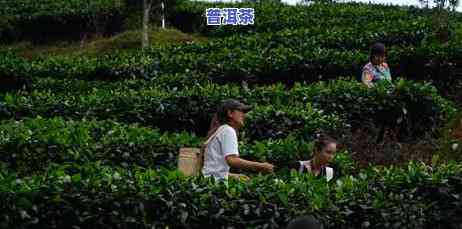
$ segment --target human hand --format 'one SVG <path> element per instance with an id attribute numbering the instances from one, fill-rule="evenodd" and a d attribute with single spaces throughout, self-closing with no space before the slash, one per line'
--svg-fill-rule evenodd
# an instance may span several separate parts
<path id="1" fill-rule="evenodd" d="M 249 181 L 250 179 L 251 178 L 245 175 L 241 174 L 239 176 L 239 180 L 244 181 Z"/>
<path id="2" fill-rule="evenodd" d="M 244 181 L 249 181 L 250 179 L 251 178 L 243 174 L 241 174 L 229 173 L 229 177 L 235 179 L 235 180 Z"/>

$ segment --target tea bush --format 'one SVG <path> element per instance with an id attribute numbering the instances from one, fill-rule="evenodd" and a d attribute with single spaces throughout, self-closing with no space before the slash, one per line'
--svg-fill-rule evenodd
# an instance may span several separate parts
<path id="1" fill-rule="evenodd" d="M 14 172 L 2 170 L 0 178 L 0 194 L 3 201 L 1 226 L 10 228 L 73 227 L 149 228 L 156 227 L 188 228 L 211 227 L 282 228 L 294 217 L 303 214 L 310 214 L 316 217 L 328 228 L 457 228 L 461 221 L 462 203 L 460 199 L 462 169 L 460 165 L 451 164 L 432 169 L 422 164 L 412 163 L 406 168 L 369 169 L 356 176 L 347 176 L 328 183 L 323 179 L 316 179 L 310 175 L 298 175 L 294 173 L 286 180 L 276 181 L 274 176 L 261 176 L 252 178 L 250 182 L 242 183 L 231 180 L 226 184 L 202 178 L 185 178 L 175 172 L 161 171 L 139 168 L 128 170 L 117 167 L 108 167 L 91 163 L 83 165 L 66 165 L 50 167 L 43 176 L 18 177 Z"/>
<path id="2" fill-rule="evenodd" d="M 440 96 L 432 85 L 403 80 L 396 81 L 395 85 L 380 84 L 370 90 L 359 83 L 346 80 L 339 80 L 314 84 L 297 84 L 288 90 L 282 84 L 246 89 L 239 86 L 207 84 L 184 86 L 179 90 L 166 90 L 163 86 L 135 81 L 125 84 L 117 84 L 88 83 L 77 81 L 70 87 L 68 82 L 60 86 L 53 80 L 45 84 L 34 86 L 41 89 L 30 92 L 6 93 L 2 100 L 0 117 L 20 119 L 24 117 L 34 117 L 38 115 L 45 117 L 59 116 L 76 119 L 84 118 L 113 119 L 125 123 L 139 123 L 146 126 L 159 128 L 163 131 L 175 131 L 188 130 L 204 136 L 207 131 L 211 117 L 217 105 L 225 98 L 234 98 L 257 107 L 249 116 L 245 131 L 251 139 L 275 138 L 286 137 L 288 133 L 294 131 L 301 136 L 319 131 L 326 131 L 341 127 L 344 122 L 355 128 L 371 126 L 396 129 L 403 138 L 414 139 L 425 133 L 435 133 L 457 110 L 456 105 Z"/>
<path id="3" fill-rule="evenodd" d="M 162 133 L 157 130 L 131 125 L 124 125 L 110 121 L 66 121 L 61 118 L 46 119 L 37 118 L 18 121 L 3 121 L 0 125 L 0 162 L 5 167 L 22 174 L 27 174 L 33 172 L 42 172 L 52 164 L 83 164 L 88 162 L 99 161 L 105 165 L 121 166 L 125 168 L 137 167 L 156 168 L 162 167 L 171 169 L 176 167 L 179 147 L 199 147 L 203 139 L 189 133 Z M 307 160 L 311 157 L 312 145 L 307 141 L 303 141 L 293 136 L 284 139 L 249 142 L 245 137 L 241 143 L 242 157 L 250 159 L 268 161 L 281 165 L 298 160 Z M 347 152 L 339 155 L 338 168 L 347 173 L 352 173 L 352 161 L 348 159 Z"/>

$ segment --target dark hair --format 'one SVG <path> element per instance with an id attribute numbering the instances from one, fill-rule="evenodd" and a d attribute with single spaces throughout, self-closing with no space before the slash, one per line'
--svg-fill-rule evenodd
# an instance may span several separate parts
<path id="1" fill-rule="evenodd" d="M 218 117 L 217 113 L 214 113 L 211 120 L 209 128 L 209 132 L 208 130 L 206 139 L 208 139 L 218 128 L 221 124 L 219 120 L 218 121 Z"/>
<path id="2" fill-rule="evenodd" d="M 247 112 L 251 110 L 251 106 L 246 105 L 234 99 L 224 99 L 221 104 L 217 107 L 216 114 L 217 121 L 222 124 L 228 123 L 229 121 L 228 112 L 230 111 L 239 110 L 243 112 Z"/>
<path id="3" fill-rule="evenodd" d="M 207 140 L 221 125 L 229 123 L 229 119 L 228 112 L 229 111 L 239 110 L 246 113 L 252 109 L 252 107 L 244 104 L 234 99 L 226 99 L 221 102 L 221 104 L 216 108 L 216 112 L 213 114 L 208 133 L 207 134 Z M 239 134 L 237 130 L 236 132 L 238 134 Z"/>
<path id="4" fill-rule="evenodd" d="M 222 107 L 218 107 L 216 112 L 215 114 L 216 122 L 217 122 L 222 125 L 227 123 L 231 120 L 230 119 L 228 115 L 228 111 L 232 111 L 233 110 Z"/>
<path id="5" fill-rule="evenodd" d="M 323 225 L 315 218 L 312 216 L 301 216 L 299 217 L 298 217 L 293 220 L 288 224 L 287 229 L 323 229 Z"/>
<path id="6" fill-rule="evenodd" d="M 321 152 L 323 148 L 327 146 L 328 144 L 333 143 L 337 144 L 337 141 L 333 138 L 325 134 L 320 134 L 316 141 L 315 140 L 314 147 L 315 153 L 317 153 Z"/>
<path id="7" fill-rule="evenodd" d="M 371 61 L 374 56 L 379 56 L 386 55 L 386 49 L 384 44 L 379 42 L 375 43 L 370 47 L 370 53 L 369 58 Z"/>

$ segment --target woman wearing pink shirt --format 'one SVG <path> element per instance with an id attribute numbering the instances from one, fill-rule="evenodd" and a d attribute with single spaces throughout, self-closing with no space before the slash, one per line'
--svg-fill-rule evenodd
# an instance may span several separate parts
<path id="1" fill-rule="evenodd" d="M 380 43 L 375 43 L 370 50 L 369 62 L 363 67 L 362 77 L 362 81 L 368 88 L 373 87 L 375 83 L 379 81 L 384 80 L 391 82 L 392 78 L 391 77 L 390 70 L 386 62 L 386 50 L 384 44 Z"/>

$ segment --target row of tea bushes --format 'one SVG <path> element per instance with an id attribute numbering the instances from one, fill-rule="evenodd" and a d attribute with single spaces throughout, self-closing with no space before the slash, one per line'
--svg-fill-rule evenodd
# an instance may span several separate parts
<path id="1" fill-rule="evenodd" d="M 117 165 L 125 167 L 131 167 L 135 165 L 154 168 L 159 166 L 172 167 L 176 161 L 179 149 L 183 146 L 199 146 L 201 139 L 193 135 L 185 133 L 178 133 L 170 134 L 134 125 L 129 126 L 110 121 L 66 121 L 61 118 L 46 119 L 38 118 L 19 121 L 3 121 L 0 125 L 0 160 L 4 165 L 18 172 L 26 174 L 30 172 L 41 171 L 48 167 L 50 163 L 84 163 L 98 160 L 107 165 Z"/>
<path id="2" fill-rule="evenodd" d="M 359 84 L 341 80 L 329 82 L 323 82 L 307 87 L 300 85 L 296 85 L 291 91 L 295 98 L 312 102 L 316 108 L 341 115 L 353 128 L 358 127 L 365 127 L 369 125 L 394 129 L 399 136 L 410 139 L 415 139 L 421 136 L 425 133 L 436 133 L 438 129 L 457 113 L 458 107 L 452 102 L 440 96 L 435 87 L 428 83 L 416 83 L 412 81 L 404 80 L 398 80 L 392 85 L 385 83 L 379 84 L 373 89 L 368 89 Z"/>
<path id="3" fill-rule="evenodd" d="M 55 39 L 62 40 L 66 38 L 79 39 L 85 34 L 89 34 L 97 32 L 107 32 L 112 33 L 120 31 L 126 14 L 125 1 L 99 0 L 86 1 L 82 0 L 16 0 L 14 1 L 2 1 L 2 6 L 0 9 L 0 42 L 11 42 L 25 39 L 32 40 L 36 42 L 48 42 Z"/>
<path id="4" fill-rule="evenodd" d="M 31 79 L 31 83 L 27 90 L 28 91 L 52 91 L 53 93 L 68 94 L 77 94 L 82 95 L 91 93 L 95 88 L 98 90 L 137 90 L 141 91 L 151 88 L 161 88 L 165 90 L 174 91 L 198 85 L 207 85 L 212 83 L 206 75 L 197 73 L 191 71 L 191 72 L 179 74 L 167 74 L 161 75 L 155 78 L 147 79 L 127 79 L 113 82 L 103 81 L 87 81 L 75 79 L 62 79 L 50 77 L 35 77 Z"/>
<path id="5" fill-rule="evenodd" d="M 245 34 L 267 32 L 276 32 L 287 28 L 292 30 L 308 26 L 319 25 L 325 28 L 336 26 L 341 26 L 348 27 L 362 25 L 367 26 L 374 23 L 392 24 L 398 21 L 405 21 L 411 24 L 416 21 L 424 19 L 429 21 L 429 12 L 413 7 L 408 8 L 355 3 L 339 4 L 311 4 L 308 6 L 290 6 L 279 3 L 236 3 L 194 3 L 185 1 L 177 7 L 171 19 L 173 25 L 187 32 L 197 32 L 206 35 L 216 37 L 224 37 L 233 35 L 237 33 Z M 220 26 L 212 27 L 206 25 L 205 14 L 205 9 L 214 7 L 223 8 L 229 7 L 242 8 L 254 8 L 255 12 L 254 25 L 240 26 Z"/>
<path id="6" fill-rule="evenodd" d="M 206 75 L 215 82 L 223 83 L 238 82 L 245 80 L 256 84 L 276 82 L 313 81 L 335 78 L 341 75 L 346 76 L 359 76 L 363 65 L 368 61 L 368 49 L 357 49 L 370 45 L 365 41 L 359 42 L 353 33 L 342 37 L 342 31 L 334 31 L 329 34 L 323 34 L 316 36 L 305 36 L 305 31 L 291 35 L 289 40 L 285 36 L 267 35 L 244 38 L 237 37 L 229 39 L 202 44 L 193 43 L 176 46 L 168 45 L 161 45 L 144 52 L 117 53 L 95 57 L 83 56 L 77 57 L 63 56 L 42 58 L 31 60 L 22 59 L 9 52 L 2 52 L 0 60 L 0 77 L 49 77 L 92 80 L 115 80 L 136 78 L 143 79 L 154 79 L 165 74 L 179 74 L 193 72 Z M 460 71 L 460 51 L 462 47 L 459 43 L 453 42 L 445 45 L 408 46 L 404 47 L 397 45 L 388 47 L 389 62 L 394 77 L 402 75 L 412 79 L 430 79 L 436 82 L 443 81 L 453 82 Z M 369 42 L 378 34 L 369 34 L 357 33 Z M 340 36 L 344 41 L 350 37 L 351 43 L 347 44 L 337 40 Z M 347 45 L 354 49 L 338 48 L 337 44 Z M 438 69 L 448 69 L 443 73 Z M 245 49 L 246 45 L 250 48 Z"/>
<path id="7" fill-rule="evenodd" d="M 360 24 L 367 26 L 377 23 L 381 25 L 389 25 L 401 21 L 406 25 L 412 25 L 417 21 L 428 28 L 430 19 L 422 10 L 393 7 L 373 6 L 358 4 L 338 4 L 329 6 L 318 4 L 306 7 L 293 7 L 280 4 L 236 4 L 241 7 L 255 7 L 258 15 L 255 26 L 220 27 L 212 30 L 205 25 L 204 10 L 214 4 L 192 3 L 185 1 L 174 1 L 167 4 L 167 16 L 172 25 L 191 32 L 204 32 L 210 35 L 222 37 L 237 33 L 262 32 L 275 32 L 286 28 L 295 29 L 304 27 L 308 24 L 318 24 L 321 20 L 324 28 L 340 25 L 346 27 Z M 104 0 L 92 1 L 73 0 L 69 1 L 57 0 L 53 1 L 47 0 L 32 1 L 28 0 L 6 1 L 0 12 L 0 22 L 1 26 L 0 33 L 0 39 L 4 41 L 11 41 L 23 38 L 31 39 L 37 41 L 46 41 L 51 39 L 76 38 L 80 35 L 87 33 L 100 32 L 117 32 L 121 30 L 124 23 L 127 23 L 128 15 L 133 14 L 141 8 L 139 4 L 133 2 Z M 48 36 L 41 35 L 36 25 L 40 25 L 41 31 Z M 412 40 L 419 40 L 418 35 Z M 221 4 L 222 7 L 231 4 Z"/>
<path id="8" fill-rule="evenodd" d="M 267 88 L 263 87 L 246 92 L 241 88 L 233 86 L 221 86 L 210 84 L 187 87 L 180 91 L 168 91 L 156 87 L 151 87 L 141 90 L 121 88 L 105 89 L 99 89 L 95 88 L 87 94 L 76 93 L 67 94 L 53 93 L 52 89 L 43 91 L 35 91 L 31 93 L 5 94 L 4 103 L 0 105 L 1 117 L 5 119 L 12 118 L 19 119 L 38 116 L 47 117 L 60 116 L 66 118 L 78 119 L 83 118 L 95 118 L 101 120 L 112 119 L 125 123 L 140 123 L 145 126 L 158 128 L 164 131 L 175 132 L 184 130 L 202 135 L 208 131 L 211 117 L 220 101 L 227 98 L 235 98 L 255 106 L 254 114 L 247 119 L 245 130 L 251 140 L 255 140 L 267 138 L 279 138 L 284 137 L 293 132 L 301 135 L 312 136 L 316 131 L 325 130 L 331 130 L 342 126 L 342 121 L 336 115 L 325 113 L 318 109 L 312 109 L 296 101 L 292 101 L 289 106 L 284 100 L 276 104 L 276 96 L 267 97 L 267 93 L 283 98 L 285 94 L 282 85 L 274 87 L 279 89 L 273 93 L 271 87 Z M 271 97 L 269 101 L 264 100 Z M 270 104 L 274 106 L 265 107 Z"/>
<path id="9" fill-rule="evenodd" d="M 158 128 L 164 131 L 175 132 L 185 130 L 203 135 L 207 132 L 212 114 L 220 101 L 226 98 L 233 98 L 257 107 L 249 116 L 245 131 L 252 140 L 285 137 L 294 131 L 301 135 L 310 134 L 318 130 L 327 130 L 342 126 L 343 120 L 355 127 L 363 127 L 369 124 L 380 127 L 399 128 L 402 135 L 415 138 L 425 133 L 432 133 L 457 111 L 456 105 L 441 97 L 433 86 L 405 80 L 397 80 L 394 85 L 380 84 L 371 90 L 356 82 L 341 80 L 311 84 L 297 84 L 289 90 L 281 84 L 248 89 L 236 86 L 208 84 L 185 86 L 180 90 L 168 90 L 154 86 L 149 83 L 113 84 L 113 87 L 79 81 L 72 85 L 54 88 L 58 81 L 50 80 L 37 87 L 42 89 L 29 92 L 6 93 L 2 98 L 0 105 L 0 115 L 3 119 L 41 116 L 46 117 L 58 116 L 77 119 L 83 118 L 112 119 L 125 123 L 139 123 L 145 126 Z"/>
<path id="10" fill-rule="evenodd" d="M 200 228 L 207 227 L 222 228 L 283 228 L 294 217 L 304 214 L 314 215 L 328 228 L 458 228 L 462 222 L 462 201 L 460 195 L 462 191 L 462 167 L 456 163 L 433 168 L 417 163 L 410 163 L 407 168 L 372 168 L 362 172 L 357 176 L 346 176 L 328 183 L 323 179 L 316 179 L 309 175 L 298 175 L 294 173 L 282 180 L 275 176 L 258 176 L 245 183 L 230 181 L 225 184 L 202 178 L 186 179 L 176 172 L 158 171 L 141 168 L 128 169 L 102 166 L 95 162 L 83 165 L 64 165 L 50 167 L 43 176 L 18 177 L 15 173 L 4 170 L 0 172 L 0 193 L 3 204 L 0 225 L 5 228 L 69 228 L 73 227 L 84 228 L 104 227 L 117 228 Z"/>
<path id="11" fill-rule="evenodd" d="M 128 168 L 135 166 L 150 168 L 164 167 L 169 168 L 175 168 L 180 147 L 198 147 L 203 140 L 194 135 L 182 132 L 173 134 L 158 132 L 160 131 L 133 125 L 124 125 L 110 121 L 66 121 L 61 118 L 46 119 L 38 118 L 19 121 L 3 121 L 0 125 L 0 163 L 5 167 L 22 174 L 43 171 L 52 164 L 82 164 L 94 161 L 99 161 L 103 164 Z M 299 160 L 306 160 L 311 157 L 312 147 L 311 142 L 303 141 L 292 135 L 282 139 L 251 142 L 244 138 L 240 150 L 243 157 L 251 160 L 267 161 L 278 164 L 285 164 Z M 343 173 L 351 173 L 353 168 L 351 159 L 344 153 L 339 153 L 338 166 L 342 167 Z"/>

